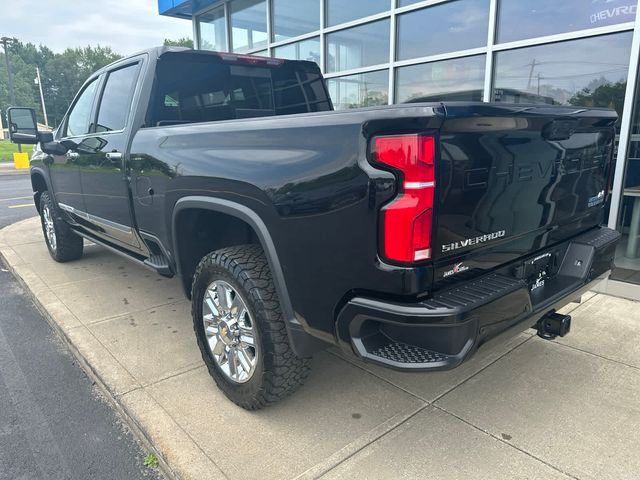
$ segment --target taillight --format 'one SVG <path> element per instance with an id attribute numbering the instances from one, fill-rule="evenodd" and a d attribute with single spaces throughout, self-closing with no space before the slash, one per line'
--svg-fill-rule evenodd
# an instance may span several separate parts
<path id="1" fill-rule="evenodd" d="M 397 136 L 381 136 L 373 139 L 372 148 L 372 161 L 390 168 L 399 174 L 401 185 L 397 197 L 381 209 L 382 251 L 384 257 L 393 262 L 411 263 L 431 259 L 431 237 L 435 182 L 435 137 L 420 135 L 399 135 Z"/>

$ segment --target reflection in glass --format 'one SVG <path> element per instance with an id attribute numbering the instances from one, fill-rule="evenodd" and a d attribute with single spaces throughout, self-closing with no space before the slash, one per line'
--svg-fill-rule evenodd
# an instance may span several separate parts
<path id="1" fill-rule="evenodd" d="M 336 110 L 381 105 L 386 105 L 388 102 L 388 69 L 379 71 L 328 79 L 327 84 L 330 96 Z"/>
<path id="2" fill-rule="evenodd" d="M 320 0 L 273 0 L 272 4 L 273 12 L 273 23 L 274 41 L 278 41 L 297 36 L 320 29 Z"/>
<path id="3" fill-rule="evenodd" d="M 402 60 L 485 46 L 487 42 L 489 0 L 457 0 L 403 14 L 398 17 L 398 59 Z"/>
<path id="4" fill-rule="evenodd" d="M 244 52 L 251 49 L 267 46 L 267 21 L 266 0 L 236 0 L 229 3 L 232 34 L 232 51 L 237 52 Z"/>
<path id="5" fill-rule="evenodd" d="M 416 3 L 423 0 L 398 0 L 398 7 L 401 7 L 413 4 L 414 3 Z"/>
<path id="6" fill-rule="evenodd" d="M 320 65 L 320 44 L 319 37 L 314 38 L 274 48 L 274 57 L 293 60 L 306 60 L 315 62 Z"/>
<path id="7" fill-rule="evenodd" d="M 615 262 L 615 266 L 610 279 L 640 284 L 640 142 L 640 96 L 638 95 L 640 83 L 640 76 L 638 78 L 632 116 L 631 130 L 629 139 L 620 213 L 618 221 L 618 229 L 623 235 L 622 240 L 617 248 Z"/>
<path id="8" fill-rule="evenodd" d="M 538 103 L 608 107 L 613 108 L 621 115 L 625 92 L 632 33 L 632 31 L 609 35 L 582 39 L 500 52 L 496 54 L 495 60 L 494 101 L 517 103 Z M 606 52 L 606 55 L 594 55 L 594 52 Z"/>
<path id="9" fill-rule="evenodd" d="M 327 25 L 331 26 L 361 18 L 371 15 L 389 10 L 391 5 L 390 0 L 326 0 Z"/>
<path id="10" fill-rule="evenodd" d="M 485 64 L 485 55 L 479 55 L 470 57 L 434 62 L 403 67 L 397 69 L 396 86 L 396 101 L 400 103 L 404 102 L 461 101 L 482 101 Z"/>
<path id="11" fill-rule="evenodd" d="M 200 49 L 207 50 L 222 51 L 226 51 L 226 24 L 224 16 L 224 7 L 218 7 L 197 17 L 198 21 L 199 42 Z"/>
<path id="12" fill-rule="evenodd" d="M 65 132 L 62 137 L 71 137 L 85 134 L 89 132 L 90 116 L 98 83 L 97 79 L 93 79 L 85 88 L 78 98 L 69 115 L 66 123 Z"/>
<path id="13" fill-rule="evenodd" d="M 326 38 L 327 44 L 327 72 L 334 72 L 389 62 L 389 19 L 382 20 L 328 34 Z"/>
<path id="14" fill-rule="evenodd" d="M 636 0 L 501 0 L 499 4 L 498 31 L 497 39 L 500 43 L 535 37 L 586 29 L 627 22 L 634 22 L 636 10 Z"/>
<path id="15" fill-rule="evenodd" d="M 97 132 L 101 132 L 117 130 L 122 130 L 125 126 L 133 93 L 137 78 L 139 67 L 138 63 L 110 72 L 108 75 L 106 84 L 102 93 L 95 130 Z"/>

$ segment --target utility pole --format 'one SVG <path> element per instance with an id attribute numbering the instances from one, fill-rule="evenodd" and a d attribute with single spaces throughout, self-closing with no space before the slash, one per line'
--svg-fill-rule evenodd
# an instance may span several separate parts
<path id="1" fill-rule="evenodd" d="M 16 43 L 18 39 L 7 37 L 0 37 L 0 43 L 4 46 L 5 59 L 8 77 L 8 81 L 10 97 L 11 106 L 15 106 L 15 97 L 13 79 L 11 64 L 9 57 L 8 47 Z"/>
<path id="2" fill-rule="evenodd" d="M 530 91 L 531 87 L 532 79 L 534 71 L 535 66 L 540 64 L 538 63 L 537 63 L 535 57 L 530 65 L 532 65 L 531 66 L 528 79 L 527 87 L 527 91 Z"/>
<path id="3" fill-rule="evenodd" d="M 8 77 L 8 82 L 10 97 L 11 106 L 15 106 L 15 96 L 11 64 L 9 57 L 9 51 L 8 47 L 15 44 L 17 42 L 17 38 L 5 37 L 0 37 L 0 43 L 4 46 L 5 59 Z M 22 151 L 20 143 L 18 146 L 18 151 L 21 152 Z"/>
<path id="4" fill-rule="evenodd" d="M 44 118 L 44 122 L 46 127 L 49 127 L 47 114 L 46 107 L 44 99 L 42 84 L 40 74 L 39 68 L 40 67 L 36 66 L 36 70 L 37 76 L 35 80 L 35 81 L 38 85 L 39 89 L 41 104 Z"/>

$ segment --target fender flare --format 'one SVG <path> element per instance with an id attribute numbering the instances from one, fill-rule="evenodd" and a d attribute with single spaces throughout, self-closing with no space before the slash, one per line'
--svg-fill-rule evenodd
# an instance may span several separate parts
<path id="1" fill-rule="evenodd" d="M 51 182 L 48 173 L 48 171 L 40 167 L 30 167 L 29 177 L 33 189 L 33 179 L 34 175 L 38 175 L 42 177 L 45 183 L 47 190 L 52 197 L 53 202 L 56 212 L 58 208 L 55 199 L 55 193 L 52 188 Z M 37 211 L 39 212 L 40 207 L 39 202 L 35 202 L 37 192 L 35 190 L 33 191 L 34 203 Z"/>
<path id="2" fill-rule="evenodd" d="M 295 316 L 286 284 L 283 271 L 274 243 L 266 225 L 260 216 L 253 210 L 242 204 L 224 199 L 204 196 L 189 196 L 179 199 L 175 204 L 172 214 L 172 223 L 171 228 L 175 261 L 178 273 L 180 275 L 180 262 L 178 257 L 179 247 L 179 238 L 177 230 L 177 218 L 180 212 L 189 209 L 201 209 L 213 211 L 233 216 L 247 223 L 255 232 L 266 256 L 272 275 L 276 291 L 280 300 L 281 308 L 292 348 L 298 356 L 305 357 L 319 349 L 315 344 L 318 340 L 307 333 L 302 325 Z"/>

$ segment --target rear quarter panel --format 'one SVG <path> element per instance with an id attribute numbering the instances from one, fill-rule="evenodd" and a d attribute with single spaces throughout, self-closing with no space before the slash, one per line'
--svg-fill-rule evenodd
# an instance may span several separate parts
<path id="1" fill-rule="evenodd" d="M 180 198 L 193 195 L 204 195 L 237 202 L 255 211 L 267 226 L 274 242 L 294 311 L 299 321 L 321 336 L 330 335 L 333 330 L 334 313 L 345 297 L 354 292 L 383 292 L 387 295 L 408 295 L 426 291 L 432 278 L 430 268 L 408 269 L 384 265 L 377 259 L 378 209 L 394 195 L 395 183 L 393 175 L 371 168 L 366 159 L 369 138 L 376 134 L 436 130 L 442 122 L 442 112 L 438 106 L 421 105 L 275 117 L 141 129 L 134 137 L 129 157 L 134 208 L 139 230 L 157 235 L 172 250 L 171 223 L 173 207 Z"/>

